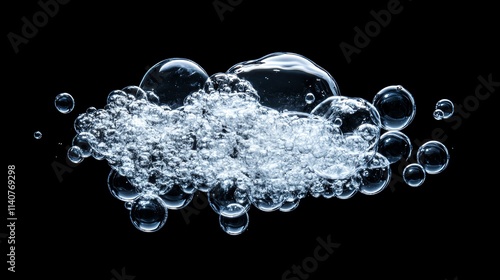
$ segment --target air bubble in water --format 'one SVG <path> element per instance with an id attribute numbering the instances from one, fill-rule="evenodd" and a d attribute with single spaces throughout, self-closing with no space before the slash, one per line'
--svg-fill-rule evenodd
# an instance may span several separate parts
<path id="1" fill-rule="evenodd" d="M 161 199 L 159 197 L 151 195 L 141 195 L 135 199 L 132 203 L 130 213 L 130 218 L 134 226 L 138 229 L 145 232 L 153 232 L 158 230 L 162 228 L 167 220 L 168 214 L 168 210 Z"/>
<path id="2" fill-rule="evenodd" d="M 75 164 L 90 156 L 107 162 L 112 169 L 108 177 L 108 187 L 112 195 L 126 204 L 132 223 L 141 231 L 150 232 L 159 230 L 166 222 L 168 211 L 182 209 L 190 203 L 198 191 L 206 193 L 209 205 L 219 217 L 219 225 L 227 234 L 236 235 L 245 231 L 248 225 L 248 212 L 252 206 L 264 212 L 278 211 L 289 212 L 297 208 L 302 198 L 309 196 L 330 199 L 348 199 L 359 193 L 373 196 L 385 189 L 391 177 L 391 164 L 401 160 L 407 160 L 413 149 L 407 136 L 399 131 L 409 125 L 415 114 L 415 104 L 410 93 L 400 86 L 390 86 L 380 91 L 371 103 L 362 98 L 341 96 L 336 83 L 329 73 L 305 57 L 291 53 L 274 53 L 259 59 L 236 64 L 225 73 L 218 73 L 208 76 L 200 66 L 189 60 L 178 58 L 164 60 L 151 68 L 138 86 L 131 85 L 109 93 L 103 109 L 91 107 L 75 119 L 74 128 L 76 133 L 67 157 Z M 449 157 L 446 148 L 440 142 L 428 142 L 417 150 L 418 166 L 409 165 L 404 172 L 405 181 L 411 186 L 422 184 L 420 171 L 430 174 L 439 173 L 447 166 Z M 388 131 L 381 135 L 383 129 Z"/>
<path id="3" fill-rule="evenodd" d="M 381 192 L 388 184 L 391 178 L 391 174 L 392 174 L 389 161 L 381 154 L 377 153 L 364 169 L 360 169 L 359 173 L 362 179 L 361 185 L 359 187 L 359 191 L 363 194 L 369 195 L 373 195 Z"/>
<path id="4" fill-rule="evenodd" d="M 35 133 L 34 131 L 34 138 L 37 139 L 37 140 L 42 138 L 42 133 L 40 131 L 36 131 Z"/>
<path id="5" fill-rule="evenodd" d="M 305 101 L 307 104 L 311 104 L 315 101 L 315 97 L 314 94 L 309 92 L 309 94 L 308 92 L 305 96 Z"/>
<path id="6" fill-rule="evenodd" d="M 309 112 L 315 106 L 330 96 L 341 95 L 336 81 L 327 71 L 309 59 L 299 54 L 284 52 L 277 52 L 269 54 L 258 59 L 242 62 L 234 65 L 225 72 L 228 74 L 234 74 L 240 78 L 250 82 L 260 97 L 261 104 L 275 109 L 279 111 L 288 111 Z M 314 96 L 314 101 L 309 103 L 304 101 L 304 96 L 310 93 Z"/>
<path id="7" fill-rule="evenodd" d="M 147 92 L 153 92 L 159 99 L 159 105 L 166 105 L 173 109 L 177 108 L 183 105 L 183 102 L 186 96 L 201 89 L 207 80 L 208 79 L 208 75 L 203 68 L 196 63 L 188 59 L 180 58 L 170 58 L 157 63 L 148 70 L 142 79 L 139 85 L 140 88 Z"/>
<path id="8" fill-rule="evenodd" d="M 416 105 L 413 96 L 404 88 L 398 85 L 394 85 L 383 88 L 375 95 L 372 102 L 380 114 L 382 127 L 386 130 L 402 130 L 410 124 L 414 118 L 416 111 Z"/>
<path id="9" fill-rule="evenodd" d="M 437 174 L 442 172 L 447 167 L 449 160 L 450 156 L 448 150 L 445 145 L 440 142 L 435 140 L 432 140 L 425 143 L 418 148 L 416 156 L 418 163 L 425 169 L 426 173 L 431 174 Z"/>
<path id="10" fill-rule="evenodd" d="M 399 131 L 388 131 L 381 135 L 378 144 L 378 152 L 385 156 L 391 164 L 395 163 L 401 160 L 408 160 L 413 150 L 411 142 L 407 135 Z"/>
<path id="11" fill-rule="evenodd" d="M 405 166 L 405 167 L 402 174 L 404 180 L 406 184 L 412 187 L 417 187 L 423 184 L 426 178 L 426 171 L 425 171 L 423 166 L 417 163 L 412 163 Z"/>
<path id="12" fill-rule="evenodd" d="M 169 190 L 164 193 L 159 195 L 166 207 L 173 210 L 181 209 L 187 206 L 192 200 L 195 194 L 191 193 L 187 193 L 183 191 L 181 186 L 177 185 L 173 185 Z"/>
<path id="13" fill-rule="evenodd" d="M 433 117 L 437 120 L 447 119 L 448 118 L 452 116 L 454 112 L 454 103 L 447 99 L 441 99 L 436 103 L 434 112 L 433 113 Z"/>
<path id="14" fill-rule="evenodd" d="M 116 170 L 112 169 L 108 176 L 108 188 L 111 194 L 116 198 L 123 201 L 131 201 L 138 197 L 140 193 L 129 181 L 126 177 L 120 175 Z"/>
<path id="15" fill-rule="evenodd" d="M 54 104 L 57 110 L 63 114 L 67 114 L 73 111 L 75 104 L 73 97 L 68 93 L 60 93 L 55 97 Z"/>
<path id="16" fill-rule="evenodd" d="M 84 157 L 83 155 L 84 153 L 80 147 L 78 146 L 71 146 L 68 150 L 67 152 L 67 156 L 70 161 L 74 163 L 79 163 L 83 161 Z"/>
<path id="17" fill-rule="evenodd" d="M 230 235 L 238 235 L 242 233 L 247 229 L 249 222 L 249 217 L 248 213 L 242 210 L 240 211 L 245 213 L 236 217 L 228 217 L 223 215 L 219 215 L 219 224 L 222 230 Z"/>

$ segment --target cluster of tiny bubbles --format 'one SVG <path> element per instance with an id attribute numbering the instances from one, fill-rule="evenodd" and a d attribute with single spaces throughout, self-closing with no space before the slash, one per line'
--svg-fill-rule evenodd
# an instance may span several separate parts
<path id="1" fill-rule="evenodd" d="M 408 137 L 400 131 L 410 123 L 416 113 L 412 95 L 400 86 L 387 87 L 375 95 L 373 102 L 357 97 L 342 96 L 334 79 L 329 73 L 305 57 L 292 53 L 273 53 L 259 59 L 238 63 L 225 72 L 216 73 L 210 76 L 195 62 L 181 58 L 163 60 L 147 71 L 139 86 L 131 85 L 108 93 L 106 105 L 101 109 L 91 107 L 77 116 L 74 122 L 75 137 L 68 151 L 68 158 L 76 163 L 89 157 L 107 161 L 111 169 L 107 179 L 108 188 L 112 196 L 124 203 L 132 223 L 138 229 L 145 232 L 156 232 L 165 225 L 169 212 L 187 207 L 197 192 L 206 193 L 210 207 L 219 217 L 219 227 L 229 235 L 243 234 L 249 223 L 249 210 L 253 207 L 265 212 L 277 211 L 292 212 L 304 197 L 349 199 L 356 194 L 374 195 L 384 190 L 391 179 L 391 164 L 409 157 L 412 147 Z M 443 146 L 433 142 L 420 146 L 418 154 L 419 165 L 426 173 L 438 173 L 446 167 L 446 163 L 438 158 L 448 152 Z M 408 166 L 407 184 L 417 186 L 420 172 Z"/>
<path id="2" fill-rule="evenodd" d="M 437 120 L 447 119 L 448 118 L 452 116 L 454 112 L 454 106 L 453 102 L 447 99 L 441 99 L 436 103 L 435 108 L 433 112 L 433 117 Z"/>
<path id="3" fill-rule="evenodd" d="M 58 111 L 64 114 L 67 114 L 73 111 L 75 104 L 75 102 L 73 96 L 68 93 L 64 92 L 57 95 L 56 96 L 54 101 L 54 105 Z"/>
<path id="4" fill-rule="evenodd" d="M 37 139 L 37 140 L 42 138 L 42 132 L 38 131 L 35 131 L 34 134 L 34 138 Z"/>

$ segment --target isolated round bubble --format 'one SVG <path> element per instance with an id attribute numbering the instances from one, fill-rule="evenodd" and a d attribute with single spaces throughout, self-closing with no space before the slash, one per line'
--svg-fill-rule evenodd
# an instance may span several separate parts
<path id="1" fill-rule="evenodd" d="M 409 92 L 400 85 L 394 85 L 383 88 L 375 95 L 372 102 L 380 114 L 381 122 L 382 127 L 387 130 L 401 130 L 407 127 L 414 119 L 416 111 L 416 107 L 414 99 L 410 92 Z"/>
<path id="2" fill-rule="evenodd" d="M 423 184 L 426 178 L 426 171 L 425 171 L 423 166 L 417 163 L 411 163 L 404 167 L 402 175 L 404 180 L 406 184 L 412 187 L 417 187 Z"/>
<path id="3" fill-rule="evenodd" d="M 63 114 L 67 114 L 73 111 L 75 104 L 74 98 L 68 93 L 60 93 L 55 97 L 54 104 L 57 110 Z"/>
<path id="4" fill-rule="evenodd" d="M 37 139 L 37 140 L 42 138 L 42 133 L 39 131 L 35 131 L 34 134 L 34 138 Z"/>
<path id="5" fill-rule="evenodd" d="M 437 174 L 442 172 L 448 166 L 450 156 L 448 150 L 445 145 L 440 142 L 435 140 L 432 140 L 425 143 L 418 149 L 416 154 L 417 162 L 425 169 L 426 173 L 431 174 Z"/>

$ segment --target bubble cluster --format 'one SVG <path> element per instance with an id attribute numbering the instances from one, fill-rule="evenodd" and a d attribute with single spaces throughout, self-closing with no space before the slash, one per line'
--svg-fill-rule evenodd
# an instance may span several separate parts
<path id="1" fill-rule="evenodd" d="M 247 229 L 249 222 L 248 210 L 253 207 L 266 212 L 277 211 L 288 212 L 296 209 L 304 197 L 349 199 L 356 194 L 374 195 L 384 190 L 390 181 L 392 173 L 391 164 L 409 158 L 413 148 L 407 136 L 400 131 L 409 125 L 415 114 L 415 105 L 412 95 L 400 86 L 390 86 L 377 93 L 372 102 L 362 98 L 341 95 L 337 83 L 327 71 L 303 56 L 291 53 L 273 53 L 258 59 L 236 64 L 227 71 L 208 76 L 201 66 L 188 59 L 174 58 L 162 61 L 147 71 L 139 86 L 132 85 L 109 92 L 104 108 L 89 108 L 74 120 L 75 134 L 67 157 L 76 164 L 89 157 L 99 160 L 106 160 L 111 168 L 107 181 L 109 191 L 113 197 L 124 202 L 132 224 L 143 232 L 155 232 L 165 225 L 170 211 L 181 209 L 191 202 L 196 192 L 205 192 L 211 209 L 219 215 L 219 224 L 222 230 L 231 235 L 241 234 Z M 446 168 L 448 158 L 447 149 L 440 143 L 433 142 L 420 147 L 417 153 L 419 162 L 425 172 L 435 174 Z M 407 182 L 409 186 L 418 186 L 418 170 L 408 169 Z"/>

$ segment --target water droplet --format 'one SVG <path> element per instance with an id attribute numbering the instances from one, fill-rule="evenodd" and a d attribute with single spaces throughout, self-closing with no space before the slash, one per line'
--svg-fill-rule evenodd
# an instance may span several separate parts
<path id="1" fill-rule="evenodd" d="M 35 133 L 34 131 L 34 138 L 37 139 L 41 139 L 42 137 L 42 133 L 40 131 L 36 131 Z"/>
<path id="2" fill-rule="evenodd" d="M 454 103 L 447 99 L 441 99 L 436 103 L 435 108 L 433 115 L 436 120 L 439 120 L 446 119 L 452 116 L 454 112 Z"/>
<path id="3" fill-rule="evenodd" d="M 411 163 L 405 167 L 402 174 L 403 178 L 407 185 L 411 186 L 412 187 L 417 187 L 423 184 L 426 178 L 426 172 L 423 167 L 423 166 L 417 163 Z"/>
<path id="4" fill-rule="evenodd" d="M 75 104 L 73 97 L 68 93 L 61 93 L 56 96 L 54 103 L 56 108 L 59 112 L 65 114 L 71 113 L 74 108 Z"/>
<path id="5" fill-rule="evenodd" d="M 382 127 L 387 130 L 401 130 L 408 126 L 413 121 L 416 111 L 416 105 L 413 96 L 407 90 L 400 86 L 388 86 L 379 91 L 374 97 L 372 102 L 380 114 L 381 122 Z"/>
<path id="6" fill-rule="evenodd" d="M 134 226 L 138 229 L 145 232 L 153 232 L 157 231 L 163 227 L 167 219 L 168 215 L 168 210 L 161 199 L 159 197 L 151 195 L 141 195 L 134 200 L 131 207 L 130 214 L 130 218 Z"/>
<path id="7" fill-rule="evenodd" d="M 437 174 L 443 171 L 447 166 L 449 162 L 449 153 L 445 145 L 438 141 L 432 140 L 423 144 L 417 151 L 416 157 L 419 164 L 425 169 L 426 173 L 431 174 Z"/>

